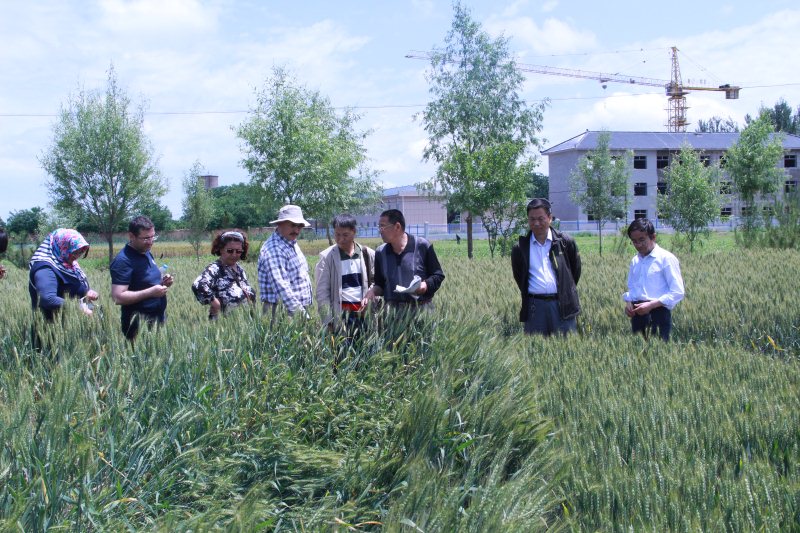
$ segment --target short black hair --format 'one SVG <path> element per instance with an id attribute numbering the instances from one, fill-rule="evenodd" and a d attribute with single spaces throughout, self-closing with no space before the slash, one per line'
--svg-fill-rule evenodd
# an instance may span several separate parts
<path id="1" fill-rule="evenodd" d="M 405 219 L 403 214 L 400 210 L 394 209 L 390 209 L 383 211 L 380 215 L 380 217 L 386 217 L 391 225 L 392 224 L 400 223 L 402 231 L 405 231 L 405 225 L 406 227 Z"/>
<path id="2" fill-rule="evenodd" d="M 546 213 L 551 216 L 551 205 L 548 199 L 542 198 L 533 198 L 527 205 L 526 213 L 530 213 L 531 210 L 541 208 L 545 209 Z"/>
<path id="3" fill-rule="evenodd" d="M 128 232 L 138 237 L 141 230 L 148 230 L 154 228 L 154 224 L 148 217 L 143 215 L 139 215 L 132 219 L 129 223 Z"/>
<path id="4" fill-rule="evenodd" d="M 331 223 L 333 228 L 346 228 L 357 232 L 357 222 L 354 216 L 345 213 L 335 216 Z"/>
<path id="5" fill-rule="evenodd" d="M 627 230 L 627 234 L 630 239 L 632 231 L 640 231 L 646 233 L 652 239 L 655 235 L 655 229 L 653 223 L 649 219 L 645 218 L 637 218 L 630 224 Z"/>

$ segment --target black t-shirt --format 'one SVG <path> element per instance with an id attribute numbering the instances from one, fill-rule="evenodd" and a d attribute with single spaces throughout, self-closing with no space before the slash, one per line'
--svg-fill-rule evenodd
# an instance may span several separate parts
<path id="1" fill-rule="evenodd" d="M 113 285 L 127 285 L 129 291 L 140 291 L 162 283 L 162 273 L 150 252 L 140 253 L 128 244 L 115 257 L 110 266 L 111 280 Z M 129 314 L 133 312 L 140 312 L 153 315 L 161 315 L 165 312 L 167 304 L 167 297 L 149 298 L 131 305 L 122 305 L 122 314 Z"/>

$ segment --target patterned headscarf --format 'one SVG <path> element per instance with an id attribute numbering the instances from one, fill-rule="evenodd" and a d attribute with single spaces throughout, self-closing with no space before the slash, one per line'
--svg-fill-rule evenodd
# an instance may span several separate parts
<path id="1" fill-rule="evenodd" d="M 86 276 L 78 264 L 77 260 L 70 264 L 67 262 L 70 255 L 83 248 L 90 245 L 78 231 L 71 229 L 65 229 L 61 228 L 54 231 L 45 238 L 31 258 L 29 265 L 32 267 L 35 262 L 42 261 L 46 262 L 50 264 L 59 271 L 71 277 L 76 277 L 81 280 L 85 280 Z"/>

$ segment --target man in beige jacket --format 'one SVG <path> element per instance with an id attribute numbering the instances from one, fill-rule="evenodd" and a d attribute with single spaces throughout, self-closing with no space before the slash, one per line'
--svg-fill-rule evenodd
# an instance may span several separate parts
<path id="1" fill-rule="evenodd" d="M 323 322 L 332 331 L 341 330 L 344 325 L 345 335 L 350 337 L 363 328 L 363 317 L 366 306 L 366 295 L 373 282 L 375 250 L 359 244 L 355 241 L 357 226 L 356 219 L 348 214 L 339 214 L 332 222 L 336 244 L 322 251 L 315 269 L 316 286 L 315 295 L 319 312 Z"/>

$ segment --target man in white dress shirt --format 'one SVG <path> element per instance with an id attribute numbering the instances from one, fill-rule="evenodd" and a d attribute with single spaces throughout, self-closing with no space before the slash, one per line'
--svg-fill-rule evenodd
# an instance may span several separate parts
<path id="1" fill-rule="evenodd" d="M 627 233 L 638 254 L 631 260 L 628 277 L 628 291 L 623 294 L 626 315 L 631 318 L 632 332 L 642 332 L 646 339 L 650 333 L 657 333 L 665 341 L 669 340 L 672 324 L 672 310 L 684 298 L 684 286 L 678 259 L 671 253 L 656 245 L 656 234 L 652 222 L 644 218 L 639 218 L 630 223 Z"/>

